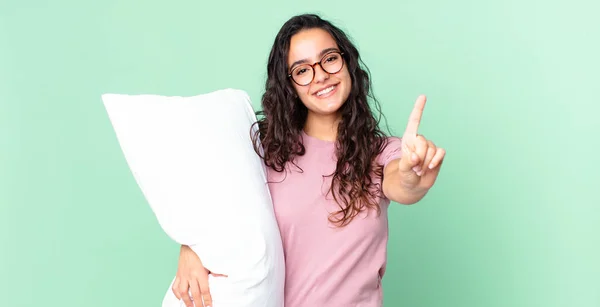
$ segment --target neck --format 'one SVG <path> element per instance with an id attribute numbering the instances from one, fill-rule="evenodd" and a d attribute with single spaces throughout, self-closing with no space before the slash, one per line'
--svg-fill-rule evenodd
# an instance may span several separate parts
<path id="1" fill-rule="evenodd" d="M 337 134 L 339 123 L 342 117 L 338 114 L 322 115 L 315 114 L 309 111 L 304 127 L 304 132 L 310 136 L 323 140 L 328 141 L 335 141 L 337 138 Z"/>

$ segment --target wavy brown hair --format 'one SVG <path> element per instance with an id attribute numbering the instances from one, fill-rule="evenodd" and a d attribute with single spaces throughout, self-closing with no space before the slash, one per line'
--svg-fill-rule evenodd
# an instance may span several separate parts
<path id="1" fill-rule="evenodd" d="M 299 99 L 291 82 L 288 78 L 288 55 L 291 37 L 302 30 L 320 28 L 331 34 L 341 50 L 352 80 L 351 91 L 346 101 L 339 110 L 341 117 L 338 129 L 336 144 L 337 167 L 333 174 L 331 192 L 341 210 L 331 214 L 329 221 L 340 226 L 345 226 L 364 209 L 373 209 L 379 214 L 381 209 L 376 201 L 380 191 L 380 185 L 373 182 L 372 175 L 382 177 L 382 166 L 375 163 L 377 157 L 382 151 L 386 142 L 386 136 L 379 128 L 380 106 L 370 91 L 372 87 L 368 69 L 361 60 L 357 49 L 344 32 L 329 22 L 312 13 L 292 17 L 283 25 L 276 37 L 268 59 L 266 89 L 262 97 L 262 110 L 257 112 L 258 120 L 255 124 L 258 128 L 252 136 L 255 150 L 261 157 L 267 166 L 279 172 L 284 172 L 287 162 L 294 163 L 294 157 L 304 155 L 305 148 L 301 140 L 301 133 L 307 117 L 308 110 Z M 372 99 L 379 116 L 375 117 L 369 104 L 368 98 Z"/>

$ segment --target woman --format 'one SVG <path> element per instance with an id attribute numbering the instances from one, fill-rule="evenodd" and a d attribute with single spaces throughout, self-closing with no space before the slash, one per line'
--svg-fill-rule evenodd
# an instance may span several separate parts
<path id="1" fill-rule="evenodd" d="M 378 123 L 369 106 L 370 80 L 366 69 L 361 67 L 358 50 L 341 30 L 316 15 L 300 15 L 292 18 L 284 24 L 276 38 L 269 57 L 266 91 L 262 99 L 258 133 L 254 136 L 255 148 L 269 168 L 268 180 L 275 212 L 283 242 L 286 262 L 285 307 L 312 306 L 382 306 L 381 280 L 386 268 L 387 210 L 390 201 L 405 204 L 412 204 L 422 199 L 436 180 L 445 152 L 416 132 L 425 103 L 425 96 L 418 97 L 402 139 L 386 136 L 378 127 Z M 198 299 L 200 294 L 208 306 L 212 306 L 206 272 L 198 258 L 188 247 L 182 246 L 177 276 L 172 290 L 189 305 L 193 306 L 188 290 Z"/>

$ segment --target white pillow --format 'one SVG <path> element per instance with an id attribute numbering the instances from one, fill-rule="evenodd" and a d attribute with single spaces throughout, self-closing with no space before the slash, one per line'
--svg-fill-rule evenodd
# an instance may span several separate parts
<path id="1" fill-rule="evenodd" d="M 190 97 L 150 95 L 103 94 L 102 99 L 126 160 L 133 175 L 163 230 L 177 243 L 191 246 L 208 270 L 218 274 L 227 274 L 227 278 L 210 276 L 209 285 L 215 307 L 283 307 L 284 262 L 282 245 L 266 180 L 266 168 L 253 149 L 250 134 L 251 125 L 256 119 L 248 95 L 242 90 L 224 89 L 209 93 Z M 185 306 L 174 295 L 169 287 L 163 301 L 163 307 Z"/>

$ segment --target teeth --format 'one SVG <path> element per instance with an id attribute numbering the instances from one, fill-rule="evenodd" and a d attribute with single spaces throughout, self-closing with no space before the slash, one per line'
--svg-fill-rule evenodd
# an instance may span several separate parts
<path id="1" fill-rule="evenodd" d="M 318 92 L 317 91 L 317 96 L 320 96 L 326 94 L 330 92 L 334 89 L 335 86 L 331 86 L 331 87 L 325 89 Z"/>

